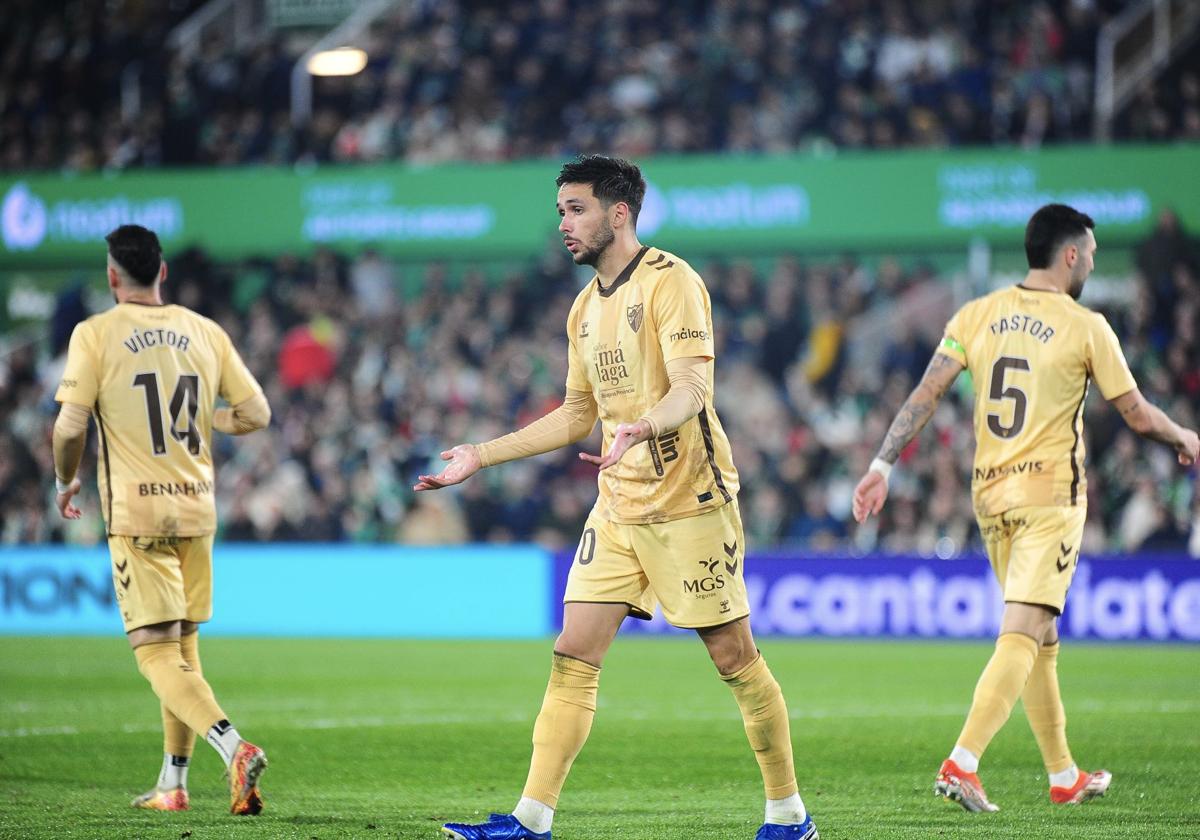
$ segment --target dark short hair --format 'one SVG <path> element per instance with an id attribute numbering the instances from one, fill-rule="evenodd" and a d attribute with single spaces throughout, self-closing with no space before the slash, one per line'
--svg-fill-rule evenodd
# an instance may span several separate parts
<path id="1" fill-rule="evenodd" d="M 117 228 L 105 237 L 108 247 L 108 253 L 136 284 L 143 286 L 152 286 L 158 278 L 162 259 L 162 251 L 157 235 L 152 231 L 139 225 L 127 224 Z"/>
<path id="2" fill-rule="evenodd" d="M 603 155 L 580 155 L 573 161 L 564 164 L 555 183 L 560 187 L 568 183 L 590 185 L 596 197 L 607 207 L 616 202 L 623 202 L 628 205 L 635 225 L 646 191 L 646 183 L 637 164 L 622 159 Z"/>
<path id="3" fill-rule="evenodd" d="M 1067 205 L 1061 204 L 1048 204 L 1036 211 L 1027 224 L 1025 235 L 1025 248 L 1029 269 L 1042 269 L 1049 268 L 1058 250 L 1063 244 L 1084 234 L 1095 226 L 1091 217 Z"/>

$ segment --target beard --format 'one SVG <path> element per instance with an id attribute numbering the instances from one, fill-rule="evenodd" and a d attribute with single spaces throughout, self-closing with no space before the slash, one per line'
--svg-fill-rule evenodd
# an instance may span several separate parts
<path id="1" fill-rule="evenodd" d="M 608 220 L 604 219 L 599 229 L 593 238 L 585 244 L 578 253 L 573 255 L 574 262 L 578 265 L 596 266 L 606 250 L 615 240 L 615 233 Z"/>
<path id="2" fill-rule="evenodd" d="M 1080 272 L 1078 275 L 1072 274 L 1067 292 L 1073 300 L 1078 300 L 1081 295 L 1088 276 L 1086 272 Z"/>

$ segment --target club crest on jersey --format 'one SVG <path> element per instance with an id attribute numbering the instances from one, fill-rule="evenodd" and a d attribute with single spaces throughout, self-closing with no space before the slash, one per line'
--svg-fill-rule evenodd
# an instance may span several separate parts
<path id="1" fill-rule="evenodd" d="M 627 319 L 631 328 L 635 333 L 638 332 L 643 321 L 644 304 L 640 303 L 636 305 L 627 307 Z"/>

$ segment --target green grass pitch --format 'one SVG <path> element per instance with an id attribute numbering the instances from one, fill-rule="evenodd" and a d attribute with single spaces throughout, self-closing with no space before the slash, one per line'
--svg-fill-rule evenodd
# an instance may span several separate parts
<path id="1" fill-rule="evenodd" d="M 266 748 L 272 764 L 262 783 L 268 809 L 258 818 L 230 817 L 218 757 L 201 742 L 189 776 L 193 811 L 176 815 L 133 811 L 127 801 L 154 783 L 161 759 L 158 706 L 122 639 L 0 639 L 0 837 L 9 838 L 435 838 L 443 820 L 475 821 L 514 805 L 525 777 L 531 728 L 545 686 L 551 642 L 204 639 L 201 649 L 204 668 L 227 712 L 244 735 Z M 1200 829 L 1200 647 L 1064 645 L 1060 667 L 1074 755 L 1087 767 L 1106 766 L 1116 776 L 1109 796 L 1079 808 L 1050 806 L 1035 742 L 1019 709 L 993 744 L 981 772 L 1000 814 L 971 816 L 931 795 L 933 775 L 957 734 L 979 671 L 989 655 L 989 644 L 762 640 L 762 647 L 788 698 L 802 795 L 826 840 L 997 838 L 1198 838 Z M 618 639 L 601 676 L 600 705 L 591 737 L 567 782 L 554 831 L 559 840 L 750 840 L 761 820 L 762 791 L 734 703 L 696 639 Z"/>

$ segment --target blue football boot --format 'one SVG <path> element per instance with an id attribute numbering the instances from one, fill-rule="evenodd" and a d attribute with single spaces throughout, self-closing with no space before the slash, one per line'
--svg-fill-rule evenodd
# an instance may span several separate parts
<path id="1" fill-rule="evenodd" d="M 444 825 L 441 829 L 444 836 L 456 840 L 551 840 L 551 832 L 539 833 L 532 832 L 523 825 L 511 814 L 492 814 L 487 823 L 472 825 L 452 823 Z M 777 835 L 781 837 L 793 835 Z"/>
<path id="2" fill-rule="evenodd" d="M 807 815 L 801 824 L 784 825 L 774 824 L 763 824 L 756 834 L 755 840 L 819 840 L 817 829 L 811 815 Z"/>

